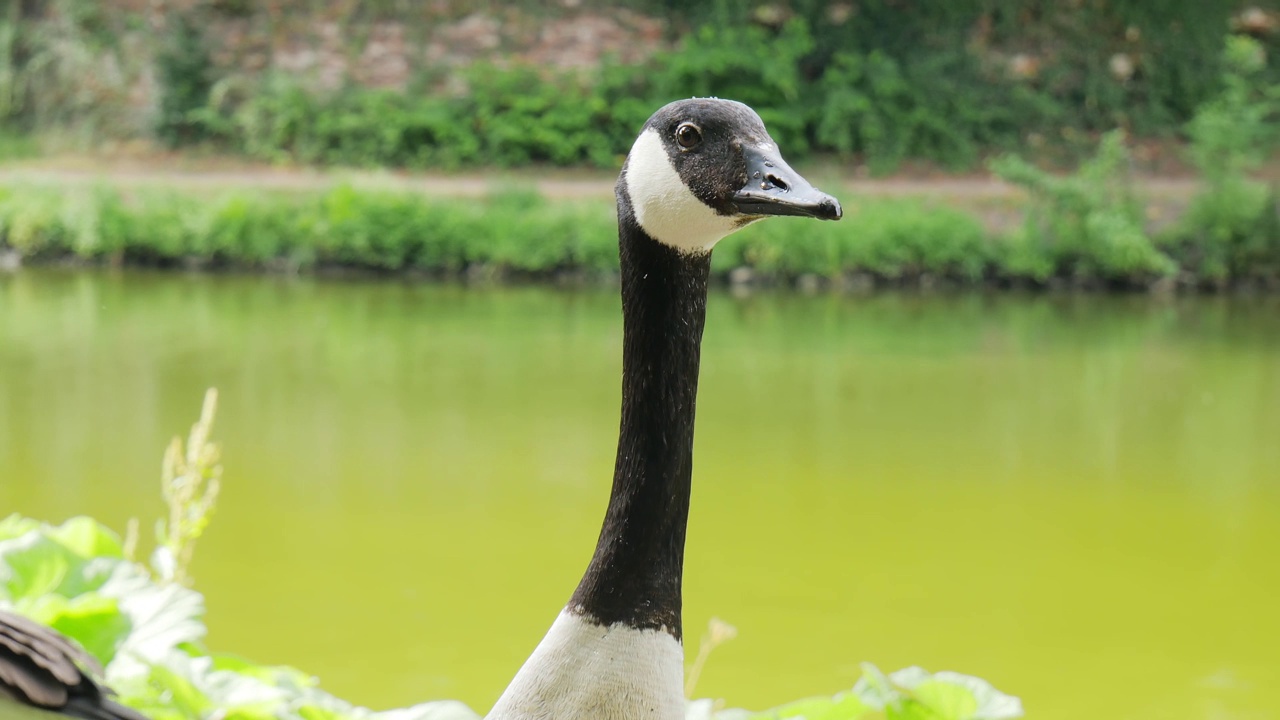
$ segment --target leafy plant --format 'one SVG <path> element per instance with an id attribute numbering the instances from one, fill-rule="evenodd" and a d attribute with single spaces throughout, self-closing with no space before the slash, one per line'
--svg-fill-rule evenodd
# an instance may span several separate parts
<path id="1" fill-rule="evenodd" d="M 91 136 L 127 137 L 139 131 L 132 90 L 146 76 L 157 78 L 160 113 L 147 130 L 166 143 L 180 145 L 215 140 L 227 149 L 267 160 L 364 166 L 445 167 L 530 164 L 613 165 L 653 108 L 674 98 L 709 94 L 745 100 L 757 109 L 794 158 L 817 151 L 859 156 L 877 172 L 890 170 L 906 159 L 923 159 L 949 166 L 972 166 L 985 151 L 1020 146 L 1033 136 L 1047 149 L 1074 150 L 1075 138 L 1119 126 L 1144 135 L 1173 135 L 1201 104 L 1223 90 L 1217 47 L 1239 4 L 1228 0 L 1164 5 L 1129 1 L 1064 7 L 968 0 L 931 4 L 928 12 L 904 13 L 891 2 L 762 4 L 753 0 L 722 0 L 690 6 L 665 0 L 612 0 L 611 7 L 630 7 L 667 20 L 677 40 L 674 47 L 630 66 L 612 60 L 590 69 L 554 70 L 492 57 L 442 83 L 443 70 L 409 56 L 417 71 L 408 93 L 353 85 L 321 91 L 273 70 L 255 71 L 210 56 L 221 20 L 271 27 L 281 19 L 274 5 L 253 0 L 219 0 L 106 12 L 89 0 L 44 0 L 38 3 L 9 3 L 0 20 L 0 123 L 39 133 L 75 128 Z M 337 50 L 353 56 L 376 22 L 397 22 L 411 35 L 425 35 L 447 10 L 412 11 L 413 3 L 380 1 L 301 9 L 300 24 L 323 20 L 341 27 Z M 556 11 L 525 1 L 510 10 L 539 18 Z M 1280 73 L 1264 63 L 1257 80 L 1276 86 Z"/>
<path id="2" fill-rule="evenodd" d="M 1031 205 L 1023 229 L 1000 251 L 1006 254 L 1006 265 L 1029 274 L 1039 281 L 1069 273 L 1076 279 L 1139 282 L 1174 273 L 1178 266 L 1157 248 L 1145 230 L 1143 212 L 1134 195 L 1128 175 L 1129 159 L 1122 130 L 1105 134 L 1095 156 L 1083 163 L 1073 176 L 1059 177 L 1039 169 L 1015 155 L 1006 155 L 991 162 L 991 169 L 1004 179 L 1028 190 Z"/>
<path id="3" fill-rule="evenodd" d="M 200 124 L 198 111 L 208 104 L 213 82 L 213 68 L 206 40 L 201 30 L 201 21 L 194 11 L 172 13 L 168 19 L 169 27 L 164 42 L 156 56 L 155 62 L 159 87 L 159 114 L 156 130 L 157 137 L 172 146 L 193 142 L 204 138 L 205 130 Z"/>
<path id="4" fill-rule="evenodd" d="M 1257 167 L 1266 156 L 1266 151 L 1280 139 L 1280 86 L 1268 80 L 1265 73 L 1268 63 L 1265 49 L 1258 41 L 1246 36 L 1228 35 L 1222 54 L 1223 73 L 1221 93 L 1199 106 L 1185 128 L 1191 141 L 1189 154 L 1192 161 L 1211 185 L 1241 177 L 1244 173 Z"/>
<path id="5" fill-rule="evenodd" d="M 1186 128 L 1191 141 L 1189 156 L 1204 178 L 1204 189 L 1191 202 L 1189 209 L 1166 241 L 1187 266 L 1196 267 L 1202 280 L 1220 286 L 1234 279 L 1257 278 L 1280 282 L 1280 198 L 1275 191 L 1247 176 L 1280 138 L 1280 86 L 1266 80 L 1267 56 L 1260 43 L 1248 37 L 1228 36 L 1223 53 L 1224 72 L 1221 93 L 1200 107 Z"/>
<path id="6" fill-rule="evenodd" d="M 603 200 L 551 201 L 523 187 L 498 186 L 486 197 L 461 203 L 428 198 L 414 192 L 369 186 L 340 185 L 321 192 L 227 192 L 206 196 L 155 188 L 130 189 L 128 196 L 109 187 L 0 185 L 0 246 L 36 262 L 67 258 L 166 266 L 183 263 L 292 272 L 327 267 L 453 275 L 552 277 L 564 272 L 601 277 L 617 271 L 617 238 L 612 204 Z M 847 204 L 848 219 L 842 223 L 800 224 L 781 220 L 753 225 L 719 246 L 712 270 L 721 279 L 742 266 L 763 277 L 791 281 L 806 275 L 837 282 L 852 273 L 896 283 L 941 278 L 964 284 L 1017 280 L 1043 284 L 1052 278 L 1141 287 L 1178 270 L 1206 285 L 1277 277 L 1277 214 L 1265 187 L 1245 179 L 1219 187 L 1212 199 L 1195 202 L 1184 221 L 1157 243 L 1144 228 L 1142 211 L 1125 176 L 1125 153 L 1118 134 L 1106 139 L 1098 156 L 1073 176 L 1054 176 L 1015 158 L 1000 159 L 995 167 L 1029 189 L 1027 223 L 1007 236 L 994 237 L 973 214 L 938 203 L 889 198 L 854 199 Z"/>
<path id="7" fill-rule="evenodd" d="M 941 672 L 933 674 L 914 666 L 886 675 L 873 665 L 864 662 L 862 676 L 851 691 L 828 698 L 813 698 L 797 701 L 754 716 L 754 720 L 857 720 L 883 717 L 887 720 L 1004 720 L 1023 717 L 1020 699 L 1001 693 L 982 679 L 953 672 Z"/>
<path id="8" fill-rule="evenodd" d="M 124 677 L 145 672 L 148 665 L 160 661 L 178 647 L 197 643 L 206 632 L 200 618 L 204 601 L 196 592 L 177 586 L 154 583 L 146 569 L 125 559 L 118 536 L 89 518 L 74 518 L 58 526 L 46 525 L 14 514 L 0 522 L 0 603 L 62 632 L 79 641 L 108 671 L 109 678 Z"/>
<path id="9" fill-rule="evenodd" d="M 23 2 L 6 3 L 0 13 L 0 127 L 47 136 L 56 135 L 83 143 L 106 137 L 130 137 L 139 130 L 129 102 L 130 86 L 141 75 L 139 58 L 118 41 L 124 34 L 124 19 L 90 0 L 45 0 L 39 3 Z"/>
<path id="10" fill-rule="evenodd" d="M 106 667 L 107 680 L 120 694 L 122 702 L 145 712 L 155 720 L 200 720 L 212 716 L 268 720 L 360 719 L 365 720 L 476 720 L 477 716 L 460 703 L 443 701 L 380 714 L 357 708 L 318 689 L 314 679 L 292 668 L 256 665 L 232 656 L 207 654 L 201 647 L 204 635 L 203 598 L 193 590 L 152 580 L 145 568 L 124 558 L 118 535 L 87 517 L 74 518 L 57 527 L 15 515 L 0 521 L 0 604 L 48 625 L 73 638 Z"/>

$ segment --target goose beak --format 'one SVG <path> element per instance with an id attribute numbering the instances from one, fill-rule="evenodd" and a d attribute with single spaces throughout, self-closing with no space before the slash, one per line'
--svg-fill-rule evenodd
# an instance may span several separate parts
<path id="1" fill-rule="evenodd" d="M 734 203 L 742 214 L 756 216 L 798 216 L 829 220 L 839 220 L 842 216 L 842 208 L 835 198 L 815 188 L 784 161 L 774 145 L 764 144 L 745 147 L 743 152 L 747 167 L 747 184 L 734 195 Z"/>

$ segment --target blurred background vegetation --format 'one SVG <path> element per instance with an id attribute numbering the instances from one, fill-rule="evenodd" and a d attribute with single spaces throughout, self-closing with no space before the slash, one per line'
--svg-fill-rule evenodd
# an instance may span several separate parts
<path id="1" fill-rule="evenodd" d="M 1183 140 L 1195 109 L 1224 91 L 1222 49 L 1226 33 L 1254 37 L 1265 55 L 1280 49 L 1276 3 L 1232 0 L 1074 0 L 1070 2 L 970 0 L 717 0 L 688 7 L 673 0 L 567 0 L 557 3 L 376 0 L 169 0 L 24 0 L 10 3 L 0 26 L 0 121 L 9 135 L 39 133 L 90 143 L 142 138 L 180 147 L 199 144 L 270 160 L 408 167 L 544 164 L 613 166 L 653 107 L 674 98 L 709 94 L 740 99 L 756 108 L 792 156 L 822 153 L 864 159 L 874 171 L 889 171 L 908 159 L 967 169 L 992 150 L 1026 148 L 1049 158 L 1073 159 L 1101 133 L 1118 127 L 1142 139 Z M 1276 63 L 1263 63 L 1255 82 L 1274 85 L 1280 78 Z"/>
<path id="2" fill-rule="evenodd" d="M 833 184 L 870 174 L 925 179 L 987 171 L 1020 188 L 1008 208 L 938 208 L 936 203 L 866 202 L 856 229 L 808 229 L 824 243 L 743 242 L 721 253 L 721 270 L 841 285 L 907 281 L 1162 288 L 1280 287 L 1280 207 L 1274 187 L 1280 117 L 1280 5 L 1275 1 L 1016 0 L 717 0 L 687 8 L 672 0 L 561 0 L 555 3 L 376 0 L 24 0 L 8 3 L 0 21 L 0 158 L 80 152 L 161 158 L 239 158 L 252 163 L 441 171 L 567 166 L 580 173 L 615 168 L 652 109 L 674 98 L 705 94 L 739 99 L 755 106 L 790 157 L 819 163 Z M 606 272 L 614 263 L 607 203 L 547 203 L 525 191 L 501 200 L 513 214 L 430 203 L 420 196 L 322 188 L 309 196 L 262 201 L 247 194 L 211 202 L 203 194 L 78 192 L 21 181 L 0 189 L 0 255 L 26 259 L 58 257 L 299 269 L 329 265 L 480 274 Z M 1150 179 L 1186 180 L 1174 197 L 1151 203 Z M 785 237 L 782 229 L 752 234 Z"/>

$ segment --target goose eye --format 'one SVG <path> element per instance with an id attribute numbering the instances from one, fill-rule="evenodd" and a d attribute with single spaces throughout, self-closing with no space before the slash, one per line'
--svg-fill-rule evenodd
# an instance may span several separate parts
<path id="1" fill-rule="evenodd" d="M 675 138 L 679 146 L 686 150 L 696 147 L 702 140 L 701 134 L 697 126 L 686 122 L 677 127 L 675 134 Z"/>

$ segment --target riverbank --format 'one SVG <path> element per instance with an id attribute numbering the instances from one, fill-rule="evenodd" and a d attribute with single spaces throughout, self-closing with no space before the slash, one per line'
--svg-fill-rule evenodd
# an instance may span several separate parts
<path id="1" fill-rule="evenodd" d="M 616 268 L 616 233 L 612 208 L 613 174 L 573 171 L 438 174 L 266 167 L 230 161 L 148 157 L 110 163 L 67 158 L 0 167 L 0 266 L 12 270 L 27 264 L 80 263 L 285 272 L 369 272 L 464 278 L 475 281 L 540 280 L 583 282 L 612 281 Z M 783 285 L 863 291 L 880 286 L 959 286 L 1108 289 L 1280 289 L 1280 231 L 1259 238 L 1275 202 L 1261 182 L 1231 188 L 1229 197 L 1193 177 L 1124 178 L 1098 182 L 1085 177 L 1023 177 L 1013 172 L 1013 183 L 993 176 L 875 179 L 847 177 L 836 166 L 817 167 L 809 173 L 846 202 L 848 216 L 843 222 L 804 225 L 778 220 L 753 226 L 716 250 L 716 277 L 736 284 Z M 1213 265 L 1205 260 L 1224 257 L 1235 249 L 1249 254 Z"/>

